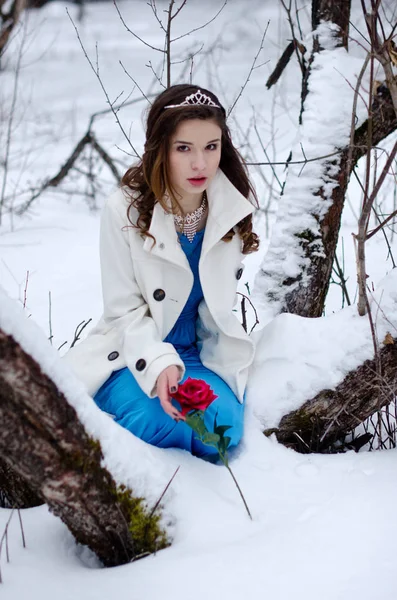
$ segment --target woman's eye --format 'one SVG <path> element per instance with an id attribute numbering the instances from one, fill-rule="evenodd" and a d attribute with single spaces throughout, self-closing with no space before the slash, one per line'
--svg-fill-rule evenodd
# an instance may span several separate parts
<path id="1" fill-rule="evenodd" d="M 180 145 L 178 146 L 177 147 L 177 151 L 181 152 L 185 152 L 190 148 L 186 145 Z"/>
<path id="2" fill-rule="evenodd" d="M 213 144 L 209 144 L 207 147 L 207 149 L 212 150 L 216 150 L 218 146 L 217 145 L 216 143 L 211 143 Z"/>

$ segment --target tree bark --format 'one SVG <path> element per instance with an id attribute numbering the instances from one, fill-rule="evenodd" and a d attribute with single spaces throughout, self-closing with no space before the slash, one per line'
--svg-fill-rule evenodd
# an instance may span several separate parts
<path id="1" fill-rule="evenodd" d="M 164 531 L 159 526 L 159 516 L 148 511 L 142 498 L 134 497 L 131 491 L 122 486 L 117 487 L 109 472 L 101 466 L 102 452 L 99 443 L 88 436 L 79 420 L 75 411 L 55 385 L 41 370 L 38 364 L 9 336 L 0 329 L 0 455 L 5 463 L 26 482 L 30 489 L 47 503 L 51 511 L 62 519 L 79 543 L 89 546 L 106 566 L 123 564 L 168 545 Z"/>
<path id="2" fill-rule="evenodd" d="M 350 175 L 358 160 L 366 155 L 368 147 L 367 133 L 368 129 L 368 122 L 366 121 L 355 131 L 351 165 L 348 171 L 349 146 L 343 149 L 340 156 L 340 168 L 335 178 L 337 185 L 332 192 L 332 204 L 320 225 L 321 235 L 321 241 L 325 254 L 319 255 L 311 250 L 316 239 L 309 231 L 302 231 L 298 236 L 306 257 L 310 259 L 310 265 L 307 270 L 311 282 L 306 286 L 299 286 L 285 296 L 284 311 L 306 317 L 319 317 L 323 314 L 326 297 L 328 292 L 339 234 L 346 193 Z M 386 98 L 379 98 L 374 106 L 372 128 L 372 145 L 376 146 L 389 135 L 397 129 L 397 119 L 391 98 L 387 96 Z M 297 282 L 298 278 L 291 278 L 284 282 L 285 286 L 290 287 Z M 323 197 L 323 189 L 318 189 L 318 194 Z"/>
<path id="3" fill-rule="evenodd" d="M 328 389 L 323 390 L 313 398 L 307 401 L 298 409 L 284 416 L 281 420 L 277 428 L 268 429 L 263 432 L 268 436 L 274 432 L 279 442 L 300 452 L 327 452 L 334 443 L 340 440 L 379 409 L 392 401 L 397 393 L 397 338 L 393 338 L 380 350 L 380 358 L 382 366 L 382 375 L 381 380 L 377 374 L 375 359 L 368 360 L 353 372 L 349 373 L 346 377 L 334 390 Z"/>
<path id="4" fill-rule="evenodd" d="M 44 503 L 44 502 L 28 485 L 25 480 L 20 477 L 0 456 L 0 507 L 5 508 L 28 508 L 38 506 Z"/>
<path id="5" fill-rule="evenodd" d="M 347 48 L 348 46 L 348 40 L 351 5 L 351 0 L 312 0 L 312 28 L 314 32 L 322 21 L 328 21 L 338 25 L 339 29 L 340 46 Z M 318 44 L 318 39 L 316 43 Z"/>
<path id="6" fill-rule="evenodd" d="M 0 17 L 1 21 L 0 36 L 0 55 L 1 55 L 8 41 L 12 31 L 17 24 L 23 11 L 26 7 L 26 0 L 13 0 L 9 10 L 7 13 L 2 10 L 5 5 L 5 0 L 0 0 Z"/>
<path id="7" fill-rule="evenodd" d="M 338 25 L 339 29 L 338 37 L 340 41 L 337 47 L 341 47 L 348 48 L 348 39 L 351 4 L 351 0 L 312 0 L 312 30 L 315 31 L 322 21 L 327 21 Z M 308 93 L 308 84 L 314 55 L 323 49 L 320 44 L 318 36 L 314 36 L 313 43 L 313 50 L 308 62 L 308 67 L 305 72 L 302 82 L 301 103 L 301 108 L 299 122 L 302 123 L 302 117 L 304 110 L 304 103 Z"/>

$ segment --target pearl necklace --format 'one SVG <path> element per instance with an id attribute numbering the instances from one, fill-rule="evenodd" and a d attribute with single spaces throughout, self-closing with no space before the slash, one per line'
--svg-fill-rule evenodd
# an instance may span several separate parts
<path id="1" fill-rule="evenodd" d="M 175 224 L 179 227 L 186 236 L 191 244 L 192 243 L 197 231 L 198 226 L 202 218 L 204 213 L 207 206 L 207 197 L 206 192 L 204 190 L 201 205 L 197 209 L 183 216 L 179 215 L 174 215 L 174 220 Z"/>

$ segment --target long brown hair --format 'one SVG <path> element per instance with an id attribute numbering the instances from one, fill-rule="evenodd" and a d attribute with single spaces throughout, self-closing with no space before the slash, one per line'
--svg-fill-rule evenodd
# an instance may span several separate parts
<path id="1" fill-rule="evenodd" d="M 171 199 L 172 211 L 179 206 L 171 185 L 168 163 L 168 154 L 171 137 L 181 122 L 190 119 L 214 120 L 221 130 L 221 155 L 219 167 L 241 194 L 248 199 L 252 197 L 258 207 L 256 195 L 250 181 L 242 158 L 232 143 L 230 133 L 226 123 L 226 113 L 215 94 L 203 88 L 188 84 L 180 84 L 169 87 L 156 98 L 149 110 L 147 118 L 146 141 L 143 156 L 139 163 L 129 168 L 120 182 L 130 198 L 128 218 L 132 224 L 140 229 L 141 235 L 153 237 L 148 232 L 155 203 L 159 202 L 165 210 L 170 211 L 164 200 L 166 191 Z M 243 244 L 243 254 L 249 254 L 259 249 L 259 239 L 252 229 L 252 215 L 250 214 L 239 222 L 236 227 Z M 220 108 L 207 105 L 193 105 L 180 108 L 164 108 L 169 105 L 180 104 L 188 95 L 196 93 L 198 89 L 211 98 Z M 131 206 L 136 208 L 139 214 L 136 224 L 132 222 L 130 215 Z M 226 242 L 232 239 L 235 233 L 232 228 L 222 239 Z"/>

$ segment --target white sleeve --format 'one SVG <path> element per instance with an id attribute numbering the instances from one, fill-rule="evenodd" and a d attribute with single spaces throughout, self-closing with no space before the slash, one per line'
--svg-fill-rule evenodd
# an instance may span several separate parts
<path id="1" fill-rule="evenodd" d="M 104 310 L 103 319 L 107 325 L 118 329 L 122 335 L 122 341 L 125 360 L 128 367 L 145 393 L 151 397 L 156 396 L 156 382 L 159 375 L 168 366 L 175 365 L 179 367 L 181 380 L 186 369 L 183 362 L 172 344 L 163 342 L 156 324 L 150 314 L 149 308 L 142 295 L 135 278 L 133 260 L 130 247 L 126 218 L 113 203 L 108 201 L 103 210 L 101 218 L 100 239 L 100 252 L 102 287 Z"/>

